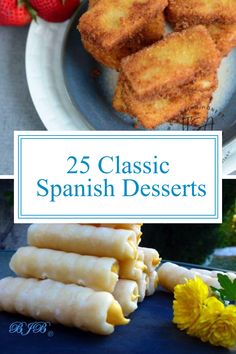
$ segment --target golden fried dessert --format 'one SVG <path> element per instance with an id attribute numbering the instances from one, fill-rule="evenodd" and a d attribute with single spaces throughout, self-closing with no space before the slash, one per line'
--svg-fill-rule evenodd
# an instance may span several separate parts
<path id="1" fill-rule="evenodd" d="M 130 90 L 136 98 L 144 100 L 155 97 L 166 97 L 175 96 L 183 86 L 196 80 L 198 76 L 216 71 L 219 64 L 219 54 L 212 39 L 204 26 L 196 26 L 184 31 L 170 34 L 163 40 L 134 54 L 123 59 L 121 63 L 121 71 Z"/>
<path id="2" fill-rule="evenodd" d="M 121 46 L 116 47 L 111 50 L 107 51 L 90 42 L 83 38 L 82 39 L 83 44 L 86 50 L 99 62 L 108 67 L 119 70 L 121 60 L 125 57 L 134 53 L 138 51 L 146 46 L 151 44 L 163 38 L 164 32 L 164 28 L 165 22 L 163 13 L 161 13 L 145 27 L 143 31 L 135 35 L 132 40 L 128 40 Z"/>
<path id="3" fill-rule="evenodd" d="M 210 95 L 213 93 L 211 91 L 202 93 L 198 91 L 194 91 L 185 95 L 186 96 L 181 95 L 171 98 L 162 98 L 152 99 L 147 102 L 143 102 L 134 98 L 133 96 L 126 96 L 125 104 L 128 100 L 128 104 L 129 110 L 133 116 L 137 117 L 138 121 L 147 129 L 152 129 L 159 125 L 167 122 L 178 116 L 187 109 L 199 104 L 205 97 Z"/>
<path id="4" fill-rule="evenodd" d="M 165 29 L 165 18 L 163 12 L 159 13 L 157 17 L 156 17 L 147 24 L 145 26 L 141 32 L 140 34 L 142 39 L 141 38 L 141 43 L 142 47 L 139 49 L 141 49 L 145 46 L 152 44 L 158 41 L 163 38 Z"/>
<path id="5" fill-rule="evenodd" d="M 167 5 L 167 0 L 118 0 L 99 0 L 97 4 L 89 9 L 80 19 L 78 28 L 81 34 L 82 38 L 108 51 L 112 49 L 116 46 L 122 46 L 124 42 L 134 37 L 144 26 L 146 24 L 157 16 L 161 12 L 162 12 Z"/>
<path id="6" fill-rule="evenodd" d="M 126 55 L 122 56 L 123 51 L 119 50 L 115 50 L 106 52 L 90 42 L 84 39 L 82 39 L 82 41 L 83 45 L 87 52 L 88 52 L 92 55 L 95 60 L 104 65 L 108 67 L 113 69 L 117 69 L 119 68 L 121 59 Z M 127 56 L 131 53 L 127 51 Z"/>
<path id="7" fill-rule="evenodd" d="M 131 31 L 128 37 L 123 37 L 122 42 L 108 47 L 102 45 L 97 41 L 91 40 L 89 35 L 85 35 L 84 31 L 81 31 L 81 37 L 83 44 L 85 48 L 96 60 L 104 65 L 115 69 L 119 69 L 121 59 L 136 52 L 144 47 L 153 43 L 163 38 L 164 33 L 165 21 L 164 16 L 163 11 L 157 13 L 153 19 L 151 15 L 151 20 L 148 15 L 148 17 L 142 25 L 140 24 L 139 28 Z M 95 5 L 97 5 L 105 0 L 89 0 L 89 9 L 93 9 Z M 112 15 L 107 20 L 112 27 L 112 23 L 117 27 L 115 31 L 119 30 L 117 23 L 116 24 Z M 122 22 L 126 18 L 121 18 L 119 28 L 123 26 Z M 159 0 L 159 4 L 164 4 L 163 0 Z M 126 2 L 126 7 L 132 2 Z M 108 23 L 102 26 L 104 27 L 108 26 Z M 167 3 L 160 8 L 164 8 L 167 4 Z M 92 25 L 89 27 L 92 28 Z M 91 35 L 92 37 L 92 30 Z"/>
<path id="8" fill-rule="evenodd" d="M 181 93 L 183 94 L 187 94 L 198 90 L 202 92 L 206 91 L 215 90 L 217 86 L 218 83 L 217 78 L 215 73 L 211 74 L 207 77 L 201 77 L 193 83 L 183 86 L 182 89 Z M 114 104 L 116 110 L 120 112 L 127 113 L 128 113 L 128 109 L 123 98 L 123 83 L 125 82 L 124 75 L 121 74 L 119 77 L 116 88 L 113 100 L 113 106 Z"/>
<path id="9" fill-rule="evenodd" d="M 168 20 L 177 30 L 189 27 L 194 25 L 201 24 L 221 23 L 222 24 L 231 24 L 236 22 L 236 0 L 173 0 L 169 0 L 169 4 L 167 10 L 167 16 Z"/>
<path id="10" fill-rule="evenodd" d="M 173 121 L 183 124 L 183 115 L 188 109 L 198 107 L 205 100 L 210 100 L 213 92 L 217 86 L 216 74 L 212 75 L 212 74 L 204 79 L 197 79 L 193 84 L 186 85 L 183 92 L 179 92 L 177 96 L 170 98 L 158 97 L 143 101 L 136 98 L 128 88 L 122 77 L 119 81 L 117 87 L 113 102 L 114 108 L 120 112 L 127 113 L 137 118 L 140 123 L 147 129 L 152 129 L 161 124 L 166 122 Z M 201 125 L 206 120 L 207 115 L 201 113 L 201 118 L 197 114 L 195 109 L 194 111 L 190 111 L 191 118 L 188 122 L 189 125 Z M 205 85 L 207 81 L 209 85 Z"/>
<path id="11" fill-rule="evenodd" d="M 165 23 L 164 12 L 160 12 L 155 18 L 145 25 L 144 29 L 138 35 L 142 42 L 143 42 L 143 46 L 138 46 L 138 50 L 143 48 L 142 47 L 145 45 L 151 44 L 163 38 Z M 89 0 L 89 8 L 93 7 L 95 4 L 99 2 L 99 0 Z M 131 51 L 130 54 L 132 54 Z"/>
<path id="12" fill-rule="evenodd" d="M 207 120 L 209 111 L 209 107 L 212 97 L 206 97 L 198 104 L 194 107 L 186 111 L 178 117 L 173 120 L 174 123 L 178 123 L 183 125 L 196 126 L 201 126 L 205 124 Z"/>
<path id="13" fill-rule="evenodd" d="M 129 114 L 137 119 L 145 128 L 152 129 L 161 124 L 175 120 L 181 124 L 184 116 L 188 114 L 192 117 L 190 121 L 190 125 L 198 125 L 203 123 L 207 117 L 207 109 L 203 112 L 198 112 L 197 107 L 204 101 L 208 107 L 212 95 L 218 84 L 217 77 L 217 70 L 220 60 L 220 56 L 212 39 L 207 30 L 204 26 L 195 26 L 181 32 L 171 34 L 162 41 L 140 51 L 122 60 L 121 65 L 121 71 L 113 101 L 113 107 L 118 111 Z"/>
<path id="14" fill-rule="evenodd" d="M 115 110 L 122 113 L 129 114 L 128 108 L 123 98 L 123 85 L 124 79 L 121 74 L 119 77 L 116 87 L 115 92 L 112 103 Z"/>
<path id="15" fill-rule="evenodd" d="M 227 56 L 232 49 L 236 46 L 236 22 L 233 24 L 212 24 L 207 26 L 207 28 L 217 47 L 220 52 L 221 52 L 222 56 Z"/>
<path id="16" fill-rule="evenodd" d="M 186 2 L 182 0 L 170 0 L 167 10 L 167 17 L 169 22 L 171 23 L 175 30 L 179 30 L 190 27 L 197 24 L 202 24 L 206 26 L 216 44 L 217 47 L 221 53 L 222 57 L 226 56 L 236 44 L 236 1 L 232 0 L 190 0 Z"/>

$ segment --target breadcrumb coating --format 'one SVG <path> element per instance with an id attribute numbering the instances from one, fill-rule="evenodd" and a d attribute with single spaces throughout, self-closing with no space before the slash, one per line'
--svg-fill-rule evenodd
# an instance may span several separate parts
<path id="1" fill-rule="evenodd" d="M 205 24 L 217 23 L 228 24 L 236 22 L 236 0 L 173 0 L 169 0 L 169 4 L 167 10 L 167 19 L 177 30 L 186 28 L 194 25 L 201 24 Z"/>
<path id="2" fill-rule="evenodd" d="M 173 33 L 169 35 L 163 40 L 156 43 L 132 55 L 125 58 L 121 61 L 121 70 L 133 94 L 139 99 L 143 99 L 159 96 L 166 96 L 176 88 L 183 86 L 196 80 L 197 77 L 206 73 L 216 70 L 219 65 L 220 57 L 219 53 L 212 39 L 207 30 L 204 26 L 195 26 L 181 32 Z"/>
<path id="3" fill-rule="evenodd" d="M 133 38 L 135 34 L 139 33 L 143 28 L 147 24 L 157 16 L 161 12 L 162 12 L 167 5 L 167 0 L 100 0 L 81 16 L 78 27 L 82 37 L 91 43 L 106 50 L 110 50 L 116 46 L 120 46 L 127 40 Z"/>

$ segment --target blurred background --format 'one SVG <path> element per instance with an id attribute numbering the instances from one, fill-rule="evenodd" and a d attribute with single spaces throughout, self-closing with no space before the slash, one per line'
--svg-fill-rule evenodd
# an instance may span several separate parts
<path id="1" fill-rule="evenodd" d="M 142 229 L 143 233 L 142 246 L 155 247 L 158 251 L 163 259 L 192 263 L 232 270 L 236 271 L 236 180 L 223 180 L 223 224 L 144 224 Z M 29 225 L 13 223 L 13 180 L 0 180 L 0 250 L 14 250 L 21 246 L 26 245 L 26 237 L 27 229 Z"/>

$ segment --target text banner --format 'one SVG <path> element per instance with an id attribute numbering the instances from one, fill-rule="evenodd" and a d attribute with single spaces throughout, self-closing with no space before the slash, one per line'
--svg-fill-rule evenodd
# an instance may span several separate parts
<path id="1" fill-rule="evenodd" d="M 189 223 L 221 223 L 221 132 L 145 132 L 141 131 L 133 132 L 86 132 L 70 132 L 61 134 L 49 132 L 15 132 L 15 222 L 21 223 L 36 222 L 112 222 Z"/>

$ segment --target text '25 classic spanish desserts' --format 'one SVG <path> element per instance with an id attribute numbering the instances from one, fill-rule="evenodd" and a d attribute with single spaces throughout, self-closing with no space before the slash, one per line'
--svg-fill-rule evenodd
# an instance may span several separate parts
<path id="1" fill-rule="evenodd" d="M 172 122 L 196 126 L 202 126 L 206 121 L 213 94 L 217 87 L 217 70 L 220 64 L 220 60 L 236 45 L 236 2 L 232 0 L 168 0 L 145 1 L 123 0 L 119 1 L 111 0 L 90 0 L 89 10 L 81 17 L 78 27 L 85 49 L 93 55 L 96 60 L 107 66 L 118 70 L 120 74 L 112 106 L 118 111 L 135 117 L 145 128 L 151 129 L 163 123 Z M 178 33 L 166 34 L 164 24 L 168 22 L 172 26 L 172 30 Z"/>
<path id="2" fill-rule="evenodd" d="M 36 319 L 60 323 L 67 326 L 74 326 L 78 328 L 100 334 L 107 335 L 113 333 L 115 325 L 125 325 L 130 322 L 125 317 L 137 309 L 137 303 L 143 301 L 145 297 L 153 294 L 157 288 L 158 280 L 156 269 L 160 262 L 159 253 L 153 249 L 139 247 L 142 232 L 139 224 L 98 224 L 94 225 L 66 224 L 34 224 L 29 227 L 28 234 L 28 240 L 29 246 L 20 248 L 13 256 L 10 263 L 10 267 L 19 277 L 15 278 L 10 277 L 0 280 L 0 310 L 32 317 Z"/>

